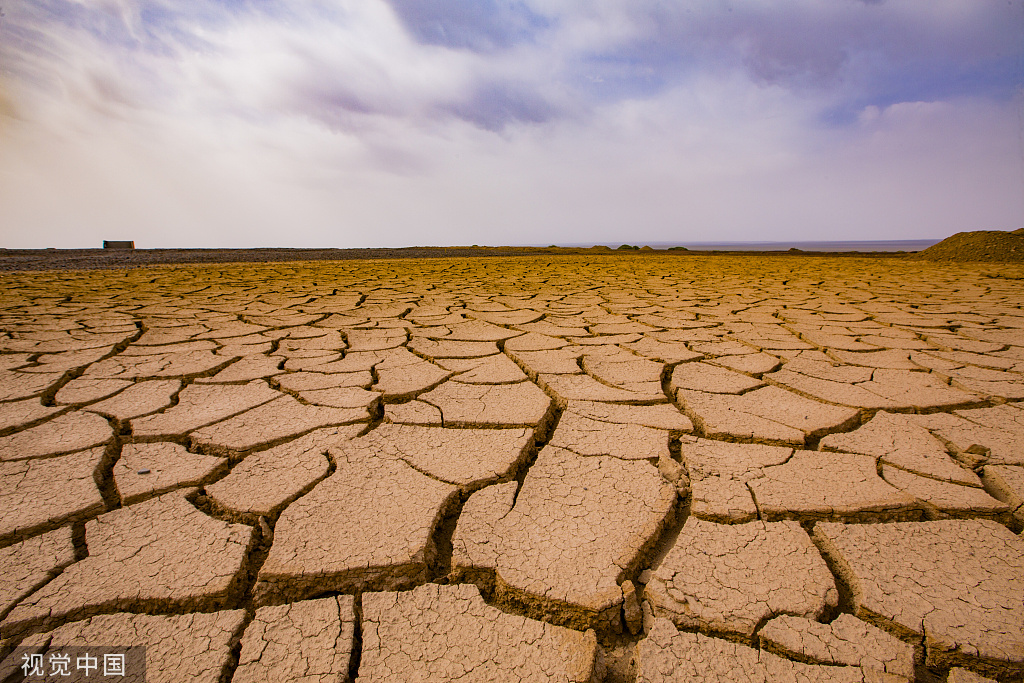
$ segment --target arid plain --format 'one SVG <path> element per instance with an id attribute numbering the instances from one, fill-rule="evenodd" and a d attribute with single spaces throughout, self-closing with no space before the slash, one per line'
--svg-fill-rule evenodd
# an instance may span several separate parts
<path id="1" fill-rule="evenodd" d="M 802 256 L 614 255 L 160 266 L 132 270 L 0 273 L 0 652 L 11 681 L 22 677 L 20 652 L 55 652 L 64 646 L 145 645 L 148 681 L 254 682 L 401 681 L 833 681 L 870 683 L 1020 681 L 1024 674 L 1024 266 Z"/>

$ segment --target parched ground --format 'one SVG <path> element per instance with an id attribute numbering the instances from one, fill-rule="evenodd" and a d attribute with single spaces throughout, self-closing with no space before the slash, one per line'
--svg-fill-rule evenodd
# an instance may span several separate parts
<path id="1" fill-rule="evenodd" d="M 1024 261 L 1024 228 L 1011 231 L 986 230 L 957 233 L 922 251 L 907 257 L 911 259 L 942 261 L 961 261 L 1016 262 Z"/>
<path id="2" fill-rule="evenodd" d="M 147 681 L 844 681 L 877 682 L 1024 680 L 1024 269 L 1016 265 L 943 265 L 905 260 L 774 256 L 589 254 L 447 259 L 176 265 L 119 270 L 19 272 L 0 274 L 0 659 L 0 681 L 21 679 L 21 655 L 100 645 L 146 646 Z"/>

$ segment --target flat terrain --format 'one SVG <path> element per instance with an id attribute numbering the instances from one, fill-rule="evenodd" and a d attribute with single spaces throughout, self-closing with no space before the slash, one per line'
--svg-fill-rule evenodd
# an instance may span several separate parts
<path id="1" fill-rule="evenodd" d="M 541 255 L 557 256 L 607 254 L 614 250 L 605 246 L 581 248 L 573 247 L 537 247 L 519 246 L 483 247 L 475 246 L 326 249 L 282 248 L 210 249 L 0 249 L 0 272 L 52 270 L 119 269 L 168 264 L 208 264 L 310 261 L 344 261 L 355 260 L 487 257 L 525 257 Z M 892 252 L 873 252 L 859 253 L 846 251 L 828 254 L 837 257 L 881 258 L 901 258 L 906 255 Z M 691 253 L 685 250 L 666 250 L 670 254 L 684 258 Z M 653 249 L 644 249 L 643 255 L 656 255 Z"/>
<path id="2" fill-rule="evenodd" d="M 1014 264 L 946 264 L 849 256 L 595 254 L 201 264 L 0 273 L 0 657 L 9 655 L 0 674 L 19 681 L 24 650 L 49 655 L 71 646 L 144 645 L 148 681 L 860 681 L 1021 681 L 1024 671 L 1024 267 Z"/>

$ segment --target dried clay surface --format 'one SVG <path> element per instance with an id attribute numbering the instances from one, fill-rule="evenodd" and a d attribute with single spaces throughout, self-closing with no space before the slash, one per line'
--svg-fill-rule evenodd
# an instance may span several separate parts
<path id="1" fill-rule="evenodd" d="M 17 605 L 0 625 L 0 632 L 6 635 L 37 624 L 49 626 L 61 619 L 132 607 L 138 609 L 151 605 L 206 607 L 219 605 L 229 601 L 253 533 L 251 527 L 230 524 L 208 517 L 186 501 L 183 493 L 176 492 L 104 514 L 86 524 L 85 536 L 91 552 L 88 557 L 71 565 L 52 581 Z"/>
<path id="2" fill-rule="evenodd" d="M 689 632 L 678 632 L 667 619 L 658 619 L 648 635 L 636 648 L 637 683 L 674 683 L 680 681 L 701 681 L 705 683 L 734 683 L 747 682 L 768 683 L 776 681 L 809 681 L 833 683 L 866 683 L 885 679 L 875 678 L 859 667 L 814 665 L 788 660 L 764 650 L 757 650 L 742 644 Z"/>
<path id="3" fill-rule="evenodd" d="M 915 677 L 913 646 L 878 628 L 849 614 L 842 614 L 828 625 L 801 617 L 784 615 L 773 619 L 760 629 L 758 636 L 762 647 L 777 654 L 793 656 L 819 663 L 862 667 L 898 676 L 910 680 Z"/>
<path id="4" fill-rule="evenodd" d="M 967 664 L 1003 675 L 1024 674 L 1024 541 L 1001 525 L 989 520 L 945 520 L 881 525 L 850 525 L 823 523 L 815 527 L 815 535 L 850 587 L 857 614 L 898 634 L 923 636 L 928 660 L 937 664 Z"/>
<path id="5" fill-rule="evenodd" d="M 687 522 L 669 553 L 655 569 L 645 591 L 655 616 L 669 618 L 678 626 L 722 633 L 733 633 L 749 637 L 763 620 L 779 614 L 793 614 L 814 619 L 823 615 L 826 609 L 838 605 L 838 594 L 831 573 L 804 530 L 793 521 L 766 523 L 755 521 L 744 524 L 720 525 L 691 517 Z"/>
<path id="6" fill-rule="evenodd" d="M 98 270 L 0 273 L 0 677 L 19 676 L 18 645 L 46 654 L 74 644 L 145 645 L 150 681 L 400 681 L 853 681 L 885 683 L 1024 680 L 1024 266 L 816 256 L 577 251 L 466 258 L 419 259 L 200 263 Z"/>
<path id="7" fill-rule="evenodd" d="M 44 661 L 52 654 L 59 655 L 66 647 L 76 647 L 86 651 L 100 643 L 145 647 L 145 681 L 152 683 L 177 683 L 181 681 L 200 683 L 218 683 L 231 663 L 233 643 L 246 618 L 243 609 L 212 612 L 162 616 L 128 613 L 105 614 L 69 623 L 50 632 L 27 638 L 25 644 L 37 645 L 45 654 Z M 91 672 L 91 678 L 80 675 L 73 662 L 70 670 L 78 681 L 101 680 L 102 669 Z M 126 674 L 134 673 L 133 669 L 126 667 Z"/>
<path id="8" fill-rule="evenodd" d="M 456 537 L 469 558 L 492 557 L 500 600 L 514 604 L 521 603 L 528 612 L 547 612 L 558 621 L 580 627 L 610 622 L 615 626 L 623 599 L 619 584 L 629 577 L 674 513 L 677 492 L 650 463 L 623 460 L 606 456 L 583 457 L 550 445 L 542 451 L 528 473 L 512 507 L 497 520 L 495 504 L 471 508 L 482 516 L 465 515 L 466 529 L 456 528 Z M 478 534 L 481 525 L 489 523 L 491 534 Z M 467 568 L 480 568 L 480 559 Z M 487 551 L 475 550 L 478 545 L 486 545 Z"/>
<path id="9" fill-rule="evenodd" d="M 368 593 L 363 595 L 363 647 L 358 682 L 404 680 L 479 681 L 541 681 L 583 683 L 592 680 L 597 656 L 597 640 L 592 630 L 584 633 L 505 613 L 485 603 L 474 586 L 465 584 L 458 586 L 427 585 L 404 593 Z"/>
<path id="10" fill-rule="evenodd" d="M 338 596 L 275 606 L 263 607 L 257 610 L 253 622 L 248 625 L 242 638 L 239 665 L 232 680 L 236 683 L 274 681 L 305 683 L 335 683 L 348 678 L 355 636 L 355 616 L 353 596 Z"/>

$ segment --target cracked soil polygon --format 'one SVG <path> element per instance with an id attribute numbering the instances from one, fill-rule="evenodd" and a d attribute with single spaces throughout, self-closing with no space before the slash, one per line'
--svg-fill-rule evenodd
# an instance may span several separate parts
<path id="1" fill-rule="evenodd" d="M 368 421 L 371 417 L 367 408 L 337 408 L 304 404 L 292 397 L 286 395 L 223 421 L 194 431 L 190 436 L 193 443 L 207 452 L 232 457 L 249 450 L 301 435 L 316 429 Z"/>
<path id="2" fill-rule="evenodd" d="M 517 325 L 518 329 L 527 331 L 528 334 L 532 334 L 555 337 L 567 337 L 571 335 L 586 335 L 588 332 L 586 328 L 579 326 L 574 326 L 558 324 L 554 324 L 549 320 L 541 320 L 535 322 Z"/>
<path id="3" fill-rule="evenodd" d="M 684 462 L 689 466 L 691 473 L 700 475 L 713 474 L 745 475 L 756 476 L 762 468 L 783 464 L 791 458 L 794 452 L 792 448 L 772 445 L 723 442 L 685 435 L 680 442 L 680 451 Z"/>
<path id="4" fill-rule="evenodd" d="M 763 382 L 748 375 L 715 365 L 701 362 L 679 364 L 675 368 L 671 376 L 670 385 L 673 390 L 686 389 L 722 394 L 740 394 L 763 385 Z"/>
<path id="5" fill-rule="evenodd" d="M 593 631 L 583 633 L 504 612 L 485 604 L 474 585 L 441 586 L 429 584 L 408 592 L 364 593 L 363 598 L 363 648 L 357 682 L 368 683 L 401 680 L 457 681 L 461 682 L 536 681 L 574 683 L 588 683 L 593 680 L 598 647 Z"/>
<path id="6" fill-rule="evenodd" d="M 761 472 L 762 476 L 749 482 L 762 518 L 768 520 L 791 519 L 807 520 L 814 519 L 853 521 L 858 520 L 886 521 L 920 519 L 921 513 L 915 498 L 900 491 L 879 477 L 874 457 L 856 454 L 797 450 L 789 461 L 783 464 L 764 468 Z"/>
<path id="7" fill-rule="evenodd" d="M 132 432 L 135 437 L 151 437 L 182 435 L 197 429 L 220 421 L 280 397 L 280 393 L 270 388 L 265 381 L 255 380 L 243 385 L 206 385 L 192 384 L 184 388 L 178 395 L 178 401 L 174 406 L 161 413 L 133 420 Z"/>
<path id="8" fill-rule="evenodd" d="M 178 379 L 170 380 L 156 380 L 139 382 L 110 398 L 87 406 L 85 410 L 120 420 L 126 420 L 157 411 L 170 405 L 172 397 L 180 390 L 182 384 Z"/>
<path id="9" fill-rule="evenodd" d="M 118 379 L 191 377 L 205 374 L 228 364 L 231 360 L 208 350 L 197 350 L 180 352 L 156 353 L 151 355 L 114 357 L 100 361 L 88 367 L 85 376 L 93 378 Z"/>
<path id="10" fill-rule="evenodd" d="M 395 401 L 411 398 L 437 385 L 449 377 L 452 373 L 411 353 L 403 348 L 390 350 L 384 358 L 373 367 L 378 379 L 372 388 L 383 393 L 384 401 Z"/>
<path id="11" fill-rule="evenodd" d="M 579 367 L 579 361 L 584 351 L 579 347 L 573 346 L 571 347 L 531 351 L 510 350 L 509 353 L 511 358 L 526 369 L 531 378 L 535 378 L 539 374 L 580 374 L 584 371 Z"/>
<path id="12" fill-rule="evenodd" d="M 0 625 L 2 634 L 17 633 L 28 627 L 50 628 L 60 621 L 128 608 L 172 607 L 194 609 L 223 606 L 234 597 L 239 573 L 253 536 L 252 527 L 221 522 L 199 511 L 185 499 L 186 492 L 178 491 L 106 513 L 86 523 L 85 538 L 90 556 L 72 565 L 38 591 L 18 604 Z"/>
<path id="13" fill-rule="evenodd" d="M 857 453 L 874 456 L 884 462 L 915 473 L 941 480 L 980 487 L 981 483 L 976 474 L 958 464 L 949 457 L 943 444 L 924 428 L 906 416 L 879 411 L 868 423 L 849 433 L 827 435 L 820 441 L 820 448 L 824 450 Z"/>
<path id="14" fill-rule="evenodd" d="M 526 609 L 539 611 L 562 623 L 585 627 L 618 619 L 622 596 L 619 585 L 644 557 L 665 526 L 672 521 L 676 505 L 676 489 L 649 463 L 602 456 L 582 457 L 562 449 L 547 445 L 528 472 L 511 511 L 495 524 L 496 574 L 499 600 L 525 605 Z"/>
<path id="15" fill-rule="evenodd" d="M 416 353 L 434 359 L 457 358 L 477 358 L 497 354 L 499 350 L 496 343 L 483 341 L 449 341 L 444 339 L 436 340 L 418 336 L 412 338 L 409 343 L 409 348 Z"/>
<path id="16" fill-rule="evenodd" d="M 838 431 L 855 423 L 858 417 L 857 410 L 817 402 L 773 386 L 767 386 L 739 395 L 718 394 L 681 389 L 676 394 L 686 413 L 705 437 L 729 440 L 752 440 L 769 443 L 803 445 L 807 438 L 821 435 L 830 431 Z"/>
<path id="17" fill-rule="evenodd" d="M 369 388 L 373 383 L 373 377 L 368 369 L 364 371 L 328 374 L 317 372 L 299 372 L 287 373 L 274 378 L 275 386 L 279 386 L 283 390 L 291 392 L 300 392 L 310 390 L 319 390 L 333 388 L 348 387 Z"/>
<path id="18" fill-rule="evenodd" d="M 238 583 L 238 575 L 252 540 L 253 528 L 239 524 L 229 524 L 209 517 L 187 502 L 183 492 L 176 492 L 104 514 L 85 523 L 85 537 L 90 556 L 67 568 L 52 581 L 12 609 L 0 626 L 0 632 L 6 635 L 32 627 L 51 628 L 58 622 L 122 608 L 169 607 L 192 609 L 222 606 L 231 599 Z"/>
<path id="19" fill-rule="evenodd" d="M 399 458 L 417 470 L 435 479 L 471 490 L 511 475 L 527 458 L 533 443 L 532 430 L 524 428 L 498 429 L 455 429 L 396 424 L 384 424 L 366 435 L 336 447 L 336 457 L 348 456 L 356 459 L 378 457 Z"/>
<path id="20" fill-rule="evenodd" d="M 95 448 L 59 457 L 0 463 L 0 539 L 23 537 L 34 532 L 51 528 L 64 521 L 77 521 L 104 510 L 104 503 L 94 475 L 104 456 L 104 448 Z"/>
<path id="21" fill-rule="evenodd" d="M 640 340 L 622 345 L 623 347 L 652 360 L 663 363 L 678 363 L 692 361 L 702 358 L 702 354 L 691 351 L 683 343 L 663 342 L 644 335 Z"/>
<path id="22" fill-rule="evenodd" d="M 784 369 L 768 374 L 765 378 L 801 393 L 810 395 L 814 398 L 857 408 L 874 409 L 897 409 L 901 407 L 895 401 L 872 392 L 857 383 L 827 380 Z M 843 369 L 854 369 L 847 367 Z"/>
<path id="23" fill-rule="evenodd" d="M 113 478 L 123 506 L 179 487 L 199 485 L 227 466 L 225 458 L 188 452 L 185 448 L 175 443 L 156 442 L 139 444 L 125 444 L 122 448 L 121 455 L 113 469 Z"/>
<path id="24" fill-rule="evenodd" d="M 665 403 L 667 400 L 659 385 L 655 386 L 655 383 L 638 383 L 642 391 L 604 384 L 586 374 L 542 374 L 536 375 L 538 384 L 563 404 L 569 401 L 592 401 L 616 403 L 637 404 Z"/>
<path id="25" fill-rule="evenodd" d="M 442 415 L 440 409 L 433 405 L 417 400 L 413 400 L 403 403 L 386 405 L 384 409 L 384 421 L 396 424 L 410 424 L 441 427 L 443 423 Z"/>
<path id="26" fill-rule="evenodd" d="M 478 359 L 444 359 L 438 361 L 438 365 L 457 373 L 454 377 L 458 382 L 476 384 L 507 384 L 525 381 L 527 377 L 519 367 L 507 355 L 499 354 Z"/>
<path id="27" fill-rule="evenodd" d="M 655 570 L 644 592 L 656 616 L 669 618 L 680 627 L 750 637 L 762 621 L 780 614 L 790 614 L 815 619 L 838 604 L 838 593 L 831 573 L 808 536 L 798 523 L 790 521 L 769 523 L 757 521 L 742 524 L 720 525 L 690 517 L 668 553 Z"/>
<path id="28" fill-rule="evenodd" d="M 513 384 L 483 385 L 462 383 L 451 379 L 430 391 L 419 396 L 419 400 L 434 405 L 440 409 L 445 426 L 537 426 L 543 419 L 551 406 L 551 399 L 532 382 L 521 382 Z"/>
<path id="29" fill-rule="evenodd" d="M 611 423 L 590 418 L 570 412 L 565 412 L 561 417 L 557 427 L 550 441 L 551 445 L 569 450 L 583 456 L 608 455 L 629 460 L 669 458 L 669 432 L 640 425 Z"/>
<path id="30" fill-rule="evenodd" d="M 513 507 L 518 488 L 518 482 L 511 481 L 485 487 L 473 493 L 464 505 L 452 538 L 452 573 L 457 578 L 464 578 L 471 581 L 488 583 L 487 571 L 496 569 L 500 544 L 498 533 L 501 521 Z"/>
<path id="31" fill-rule="evenodd" d="M 284 510 L 274 529 L 274 542 L 266 561 L 259 572 L 258 601 L 265 604 L 314 595 L 326 590 L 393 589 L 409 587 L 425 580 L 429 562 L 433 562 L 436 552 L 432 534 L 440 518 L 457 499 L 458 488 L 425 476 L 398 458 L 368 456 L 358 450 L 336 449 L 337 470 Z"/>
<path id="32" fill-rule="evenodd" d="M 245 382 L 257 379 L 262 379 L 280 374 L 282 371 L 279 367 L 281 360 L 276 357 L 268 357 L 261 354 L 244 357 L 220 371 L 212 377 L 208 378 L 201 377 L 196 380 L 197 384 L 212 383 L 210 384 L 221 383 Z"/>
<path id="33" fill-rule="evenodd" d="M 917 365 L 910 360 L 910 352 L 901 350 L 888 350 L 861 352 L 856 352 L 834 349 L 829 352 L 837 360 L 845 364 L 876 368 L 885 368 L 909 370 L 919 369 Z"/>
<path id="34" fill-rule="evenodd" d="M 263 683 L 269 681 L 284 683 L 339 683 L 349 680 L 349 671 L 355 636 L 355 612 L 353 596 L 337 596 L 276 606 L 260 607 L 242 637 L 238 666 L 231 680 L 235 683 Z"/>
<path id="35" fill-rule="evenodd" d="M 819 546 L 831 559 L 851 591 L 855 614 L 902 637 L 923 637 L 927 664 L 938 666 L 964 665 L 991 674 L 1020 676 L 1024 671 L 1024 584 L 1024 542 L 1006 528 L 991 520 L 943 520 L 926 522 L 871 525 L 859 524 L 819 523 L 813 530 Z"/>
<path id="36" fill-rule="evenodd" d="M 989 368 L 967 366 L 948 370 L 943 374 L 948 375 L 952 383 L 968 391 L 974 392 L 982 396 L 1016 400 L 1024 398 L 1024 378 L 1017 372 L 1006 372 Z"/>
<path id="37" fill-rule="evenodd" d="M 61 570 L 75 561 L 75 552 L 72 540 L 72 531 L 70 526 L 65 526 L 42 535 L 33 537 L 0 550 L 0 616 L 4 615 L 21 599 L 44 584 Z"/>
<path id="38" fill-rule="evenodd" d="M 998 683 L 994 679 L 982 676 L 964 668 L 954 667 L 950 671 L 945 683 Z"/>
<path id="39" fill-rule="evenodd" d="M 756 444 L 738 444 L 684 436 L 679 444 L 683 462 L 688 468 L 691 491 L 691 514 L 700 519 L 722 523 L 740 523 L 753 520 L 757 515 L 757 509 L 747 483 L 750 479 L 760 476 L 762 467 L 781 464 L 787 461 L 793 454 L 793 448 Z"/>
<path id="40" fill-rule="evenodd" d="M 584 370 L 602 382 L 636 391 L 645 391 L 650 385 L 660 385 L 664 364 L 656 362 L 627 353 L 623 352 L 592 355 L 593 351 L 583 356 L 582 365 Z"/>
<path id="41" fill-rule="evenodd" d="M 315 389 L 298 392 L 301 399 L 306 402 L 314 405 L 338 408 L 365 408 L 372 411 L 382 398 L 379 393 L 365 390 L 359 387 L 333 387 L 322 389 Z"/>
<path id="42" fill-rule="evenodd" d="M 112 431 L 107 420 L 97 415 L 78 412 L 70 412 L 34 427 L 0 438 L 0 460 L 7 461 L 63 454 L 95 447 L 105 443 L 112 437 Z"/>
<path id="43" fill-rule="evenodd" d="M 408 336 L 404 330 L 396 329 L 352 329 L 345 332 L 348 343 L 348 351 L 369 351 L 384 350 L 401 346 L 406 342 Z"/>
<path id="44" fill-rule="evenodd" d="M 207 494 L 222 508 L 234 514 L 250 518 L 274 515 L 286 504 L 328 473 L 330 462 L 326 455 L 329 448 L 356 436 L 362 429 L 362 425 L 352 425 L 348 427 L 319 429 L 299 438 L 248 456 L 225 477 L 206 487 Z"/>
<path id="45" fill-rule="evenodd" d="M 54 399 L 56 404 L 63 405 L 92 402 L 112 395 L 134 384 L 131 380 L 103 379 L 79 377 L 71 380 L 62 386 L 57 392 Z"/>
<path id="46" fill-rule="evenodd" d="M 449 325 L 450 334 L 445 335 L 444 339 L 459 341 L 502 341 L 522 335 L 522 332 L 512 330 L 483 321 L 471 320 L 462 323 Z"/>
<path id="47" fill-rule="evenodd" d="M 843 613 L 827 625 L 801 617 L 784 615 L 773 618 L 757 632 L 761 646 L 776 654 L 793 657 L 816 663 L 862 667 L 888 673 L 912 682 L 915 677 L 913 646 L 878 628 L 849 614 Z"/>
<path id="48" fill-rule="evenodd" d="M 690 480 L 691 498 L 691 514 L 699 519 L 726 524 L 741 523 L 751 521 L 757 517 L 757 508 L 747 484 L 743 478 L 727 474 L 707 474 L 695 475 L 691 474 Z"/>
<path id="49" fill-rule="evenodd" d="M 638 406 L 587 401 L 568 401 L 566 411 L 605 422 L 628 425 L 633 424 L 657 429 L 684 432 L 692 431 L 693 427 L 692 422 L 673 405 L 669 404 L 646 405 Z"/>
<path id="50" fill-rule="evenodd" d="M 743 644 L 706 636 L 700 633 L 678 632 L 668 619 L 656 619 L 650 633 L 636 646 L 637 683 L 676 683 L 686 681 L 700 681 L 704 683 L 773 683 L 777 681 L 812 681 L 824 683 L 873 683 L 879 679 L 867 679 L 863 670 L 858 667 L 842 666 L 822 666 L 790 661 L 764 650 L 756 650 Z"/>
<path id="51" fill-rule="evenodd" d="M 866 367 L 844 366 L 835 368 L 824 362 L 806 361 L 789 363 L 783 369 L 764 377 L 819 399 L 860 408 L 899 410 L 921 410 L 945 407 L 955 407 L 977 402 L 978 396 L 951 387 L 929 373 L 889 368 L 870 369 Z"/>
<path id="52" fill-rule="evenodd" d="M 953 517 L 990 517 L 1004 523 L 1008 521 L 1011 510 L 1008 505 L 992 497 L 979 487 L 967 486 L 920 476 L 888 465 L 882 465 L 882 478 L 889 484 L 927 504 L 925 508 L 925 514 L 936 518 Z"/>
<path id="53" fill-rule="evenodd" d="M 779 366 L 781 361 L 778 357 L 764 353 L 755 353 L 720 357 L 709 360 L 712 364 L 738 371 L 759 376 L 774 370 Z"/>
<path id="54" fill-rule="evenodd" d="M 527 334 L 509 340 L 505 343 L 504 347 L 506 351 L 517 352 L 523 352 L 547 350 L 561 348 L 568 345 L 568 342 L 559 338 L 533 332 L 528 332 Z"/>
<path id="55" fill-rule="evenodd" d="M 0 371 L 0 401 L 17 400 L 36 396 L 58 383 L 65 375 L 64 371 L 45 373 L 29 373 L 14 371 Z"/>
<path id="56" fill-rule="evenodd" d="M 20 429 L 51 416 L 62 409 L 60 406 L 44 406 L 37 397 L 17 401 L 0 403 L 0 431 L 15 429 Z"/>
<path id="57" fill-rule="evenodd" d="M 195 613 L 167 616 L 122 613 L 99 615 L 61 626 L 47 634 L 49 653 L 57 653 L 67 647 L 89 648 L 104 643 L 145 647 L 146 669 L 146 681 L 150 683 L 179 683 L 184 680 L 193 683 L 218 683 L 232 660 L 232 645 L 245 619 L 244 609 L 206 613 Z M 93 672 L 93 679 L 97 678 L 99 672 Z M 79 673 L 71 668 L 72 675 Z"/>
<path id="58" fill-rule="evenodd" d="M 951 427 L 940 426 L 935 432 L 940 437 L 952 443 L 961 455 L 977 452 L 983 453 L 988 464 L 1024 465 L 1024 411 L 1015 404 L 1006 404 L 987 408 L 959 410 L 952 415 L 934 416 L 950 419 Z M 932 416 L 922 416 L 922 421 Z"/>

